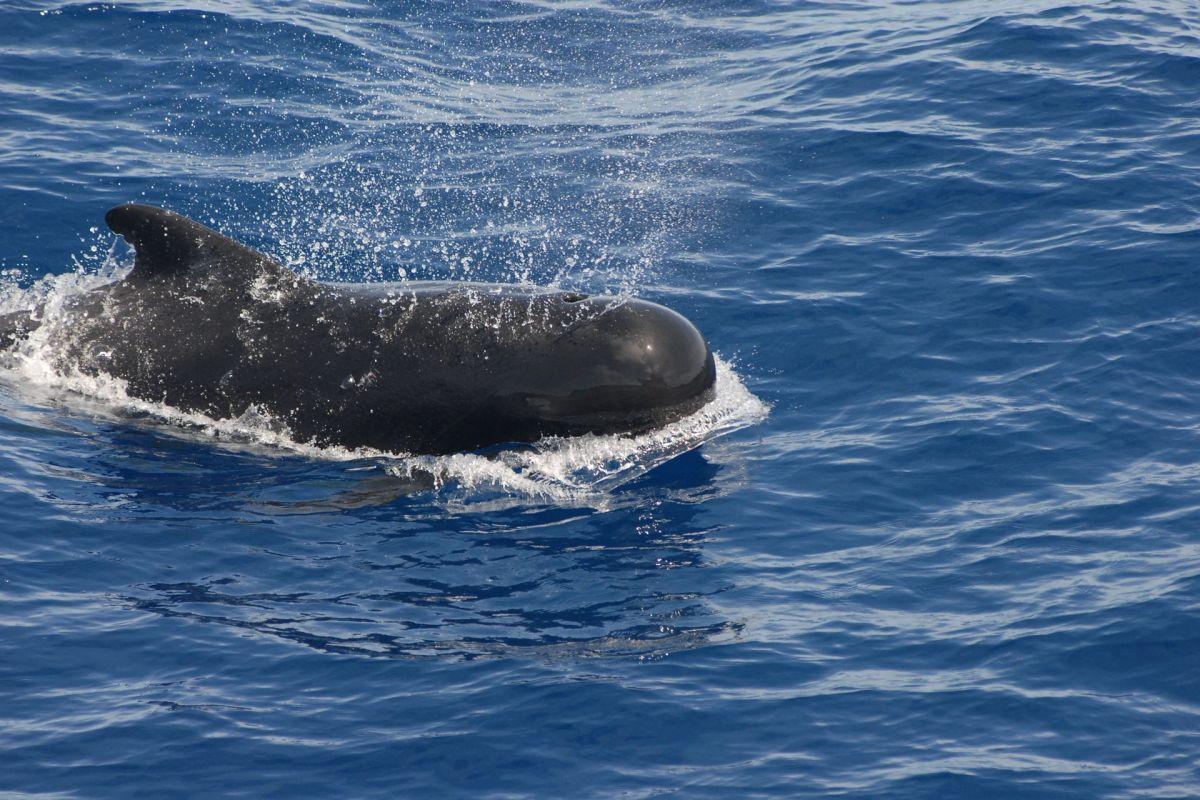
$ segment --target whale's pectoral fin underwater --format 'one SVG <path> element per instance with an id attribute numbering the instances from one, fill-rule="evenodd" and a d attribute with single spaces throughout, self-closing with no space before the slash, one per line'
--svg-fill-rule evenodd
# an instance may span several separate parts
<path id="1" fill-rule="evenodd" d="M 120 378 L 131 396 L 218 418 L 239 417 L 251 408 L 285 426 L 295 440 L 323 446 L 364 447 L 393 452 L 440 453 L 582 433 L 635 433 L 679 419 L 707 402 L 714 392 L 715 362 L 704 338 L 690 322 L 667 308 L 641 300 L 583 295 L 517 285 L 447 283 L 325 284 L 297 274 L 264 255 L 197 222 L 164 209 L 130 203 L 108 211 L 106 222 L 135 248 L 134 266 L 126 278 L 77 296 L 45 320 L 46 309 L 35 308 L 0 317 L 0 348 L 14 348 L 44 325 L 39 345 L 52 348 L 56 370 Z"/>

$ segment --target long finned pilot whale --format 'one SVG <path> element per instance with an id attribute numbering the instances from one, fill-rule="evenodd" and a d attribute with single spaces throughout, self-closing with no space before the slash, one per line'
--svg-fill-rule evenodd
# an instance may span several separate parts
<path id="1" fill-rule="evenodd" d="M 43 325 L 42 337 L 53 337 L 55 369 L 122 378 L 130 396 L 221 419 L 240 416 L 253 407 L 284 423 L 296 441 L 393 452 L 439 454 L 583 433 L 639 433 L 692 414 L 714 395 L 715 363 L 705 339 L 687 319 L 664 307 L 643 300 L 579 294 L 517 285 L 457 283 L 344 284 L 316 282 L 189 218 L 152 206 L 128 203 L 109 210 L 105 222 L 135 248 L 134 268 L 125 278 L 74 297 L 49 320 L 41 307 L 0 317 L 0 348 L 17 348 Z"/>

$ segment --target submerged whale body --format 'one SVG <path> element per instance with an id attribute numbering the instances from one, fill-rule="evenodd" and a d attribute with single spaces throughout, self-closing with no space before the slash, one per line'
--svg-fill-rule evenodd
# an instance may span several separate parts
<path id="1" fill-rule="evenodd" d="M 714 359 L 703 337 L 685 317 L 654 303 L 512 285 L 459 283 L 335 284 L 315 282 L 186 217 L 152 206 L 129 204 L 109 210 L 105 222 L 136 249 L 135 264 L 128 277 L 76 297 L 47 322 L 41 308 L 0 317 L 0 347 L 15 347 L 44 325 L 58 370 L 120 377 L 131 396 L 218 418 L 238 417 L 252 407 L 285 424 L 294 439 L 323 446 L 368 447 L 390 452 L 445 453 L 557 435 L 642 432 L 691 414 L 712 397 L 715 378 Z"/>

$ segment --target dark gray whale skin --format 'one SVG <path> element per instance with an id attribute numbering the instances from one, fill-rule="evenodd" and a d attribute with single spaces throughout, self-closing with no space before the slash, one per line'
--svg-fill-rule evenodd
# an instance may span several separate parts
<path id="1" fill-rule="evenodd" d="M 322 446 L 368 447 L 390 452 L 441 454 L 556 435 L 645 432 L 694 412 L 713 396 L 715 377 L 714 359 L 704 338 L 688 320 L 667 308 L 646 301 L 584 295 L 504 284 L 425 283 L 360 285 L 321 283 L 297 274 L 261 254 L 186 217 L 152 206 L 129 204 L 110 209 L 105 221 L 136 249 L 135 265 L 128 277 L 78 296 L 47 327 L 59 368 L 122 378 L 132 396 L 219 418 L 238 417 L 253 405 L 287 425 L 294 439 Z M 12 348 L 42 324 L 39 308 L 0 317 L 0 347 Z"/>

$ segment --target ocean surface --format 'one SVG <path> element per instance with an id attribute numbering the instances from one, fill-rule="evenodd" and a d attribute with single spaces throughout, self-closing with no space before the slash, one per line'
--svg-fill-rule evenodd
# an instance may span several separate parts
<path id="1" fill-rule="evenodd" d="M 129 269 L 130 253 L 102 224 L 109 206 L 137 199 L 192 215 L 326 281 L 499 280 L 638 295 L 678 308 L 703 330 L 722 361 L 719 396 L 696 416 L 652 435 L 548 441 L 492 456 L 396 457 L 307 448 L 266 419 L 207 420 L 127 397 L 117 384 L 55 373 L 53 353 L 28 350 L 0 367 L 0 798 L 1200 798 L 1200 8 L 1192 2 L 864 2 L 232 0 L 1 0 L 0 22 L 0 311 L 68 298 Z"/>

